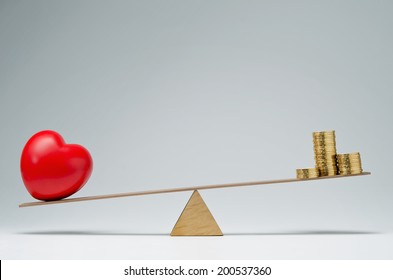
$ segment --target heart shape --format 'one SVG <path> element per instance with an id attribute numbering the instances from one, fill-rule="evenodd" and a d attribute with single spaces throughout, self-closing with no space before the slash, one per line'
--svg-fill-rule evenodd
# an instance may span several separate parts
<path id="1" fill-rule="evenodd" d="M 49 130 L 45 130 L 37 133 L 30 138 L 26 144 L 22 152 L 20 165 L 22 178 L 26 188 L 33 197 L 40 200 L 49 201 L 62 199 L 71 195 L 81 189 L 88 180 L 92 172 L 92 168 L 93 164 L 92 159 L 86 148 L 76 144 L 67 144 L 59 133 Z"/>

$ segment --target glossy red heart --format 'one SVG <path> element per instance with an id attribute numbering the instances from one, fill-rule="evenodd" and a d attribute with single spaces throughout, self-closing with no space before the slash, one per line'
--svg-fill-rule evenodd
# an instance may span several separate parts
<path id="1" fill-rule="evenodd" d="M 54 131 L 46 130 L 37 133 L 30 138 L 26 144 L 23 150 L 20 163 L 22 179 L 29 193 L 36 199 L 48 201 L 62 199 L 71 195 L 81 189 L 88 180 L 91 174 L 93 164 L 92 159 L 87 149 L 79 145 L 73 144 L 66 144 L 61 135 Z"/>

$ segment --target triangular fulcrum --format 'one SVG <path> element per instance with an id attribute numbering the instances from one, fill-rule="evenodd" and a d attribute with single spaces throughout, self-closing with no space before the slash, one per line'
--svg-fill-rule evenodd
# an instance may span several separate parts
<path id="1" fill-rule="evenodd" d="M 194 191 L 177 221 L 170 235 L 173 236 L 222 236 L 223 234 L 210 211 L 197 190 Z"/>

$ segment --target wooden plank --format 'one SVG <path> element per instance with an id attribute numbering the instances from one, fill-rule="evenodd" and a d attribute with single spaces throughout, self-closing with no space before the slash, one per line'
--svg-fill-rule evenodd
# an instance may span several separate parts
<path id="1" fill-rule="evenodd" d="M 157 194 L 179 192 L 199 190 L 213 189 L 235 187 L 241 187 L 259 185 L 277 184 L 286 183 L 290 183 L 321 180 L 327 179 L 342 178 L 369 175 L 372 173 L 368 172 L 364 172 L 359 174 L 344 175 L 328 176 L 313 178 L 305 179 L 300 179 L 292 178 L 288 179 L 268 180 L 262 181 L 244 182 L 236 183 L 220 184 L 200 186 L 186 187 L 180 188 L 164 189 L 144 191 L 123 193 L 102 195 L 81 197 L 77 198 L 71 198 L 53 201 L 44 201 L 23 203 L 18 206 L 23 207 L 39 206 L 57 204 L 96 200 L 136 196 Z"/>

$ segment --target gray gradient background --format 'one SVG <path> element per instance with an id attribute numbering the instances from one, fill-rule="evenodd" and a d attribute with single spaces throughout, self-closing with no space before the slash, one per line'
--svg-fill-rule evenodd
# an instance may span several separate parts
<path id="1" fill-rule="evenodd" d="M 224 233 L 259 234 L 296 232 L 387 233 L 393 230 L 392 148 L 393 30 L 393 1 L 0 1 L 0 126 L 1 130 L 0 161 L 0 230 L 5 233 L 69 232 L 109 232 L 161 234 L 170 232 L 191 193 L 178 193 L 22 209 L 18 209 L 19 203 L 33 200 L 26 191 L 20 178 L 19 161 L 22 148 L 31 135 L 43 129 L 57 130 L 68 142 L 82 144 L 91 152 L 94 162 L 93 174 L 86 186 L 74 196 L 82 196 L 206 184 L 295 177 L 295 168 L 313 166 L 313 156 L 311 131 L 336 129 L 338 153 L 361 151 L 364 169 L 373 172 L 372 176 L 304 183 L 204 191 L 202 195 Z"/>

